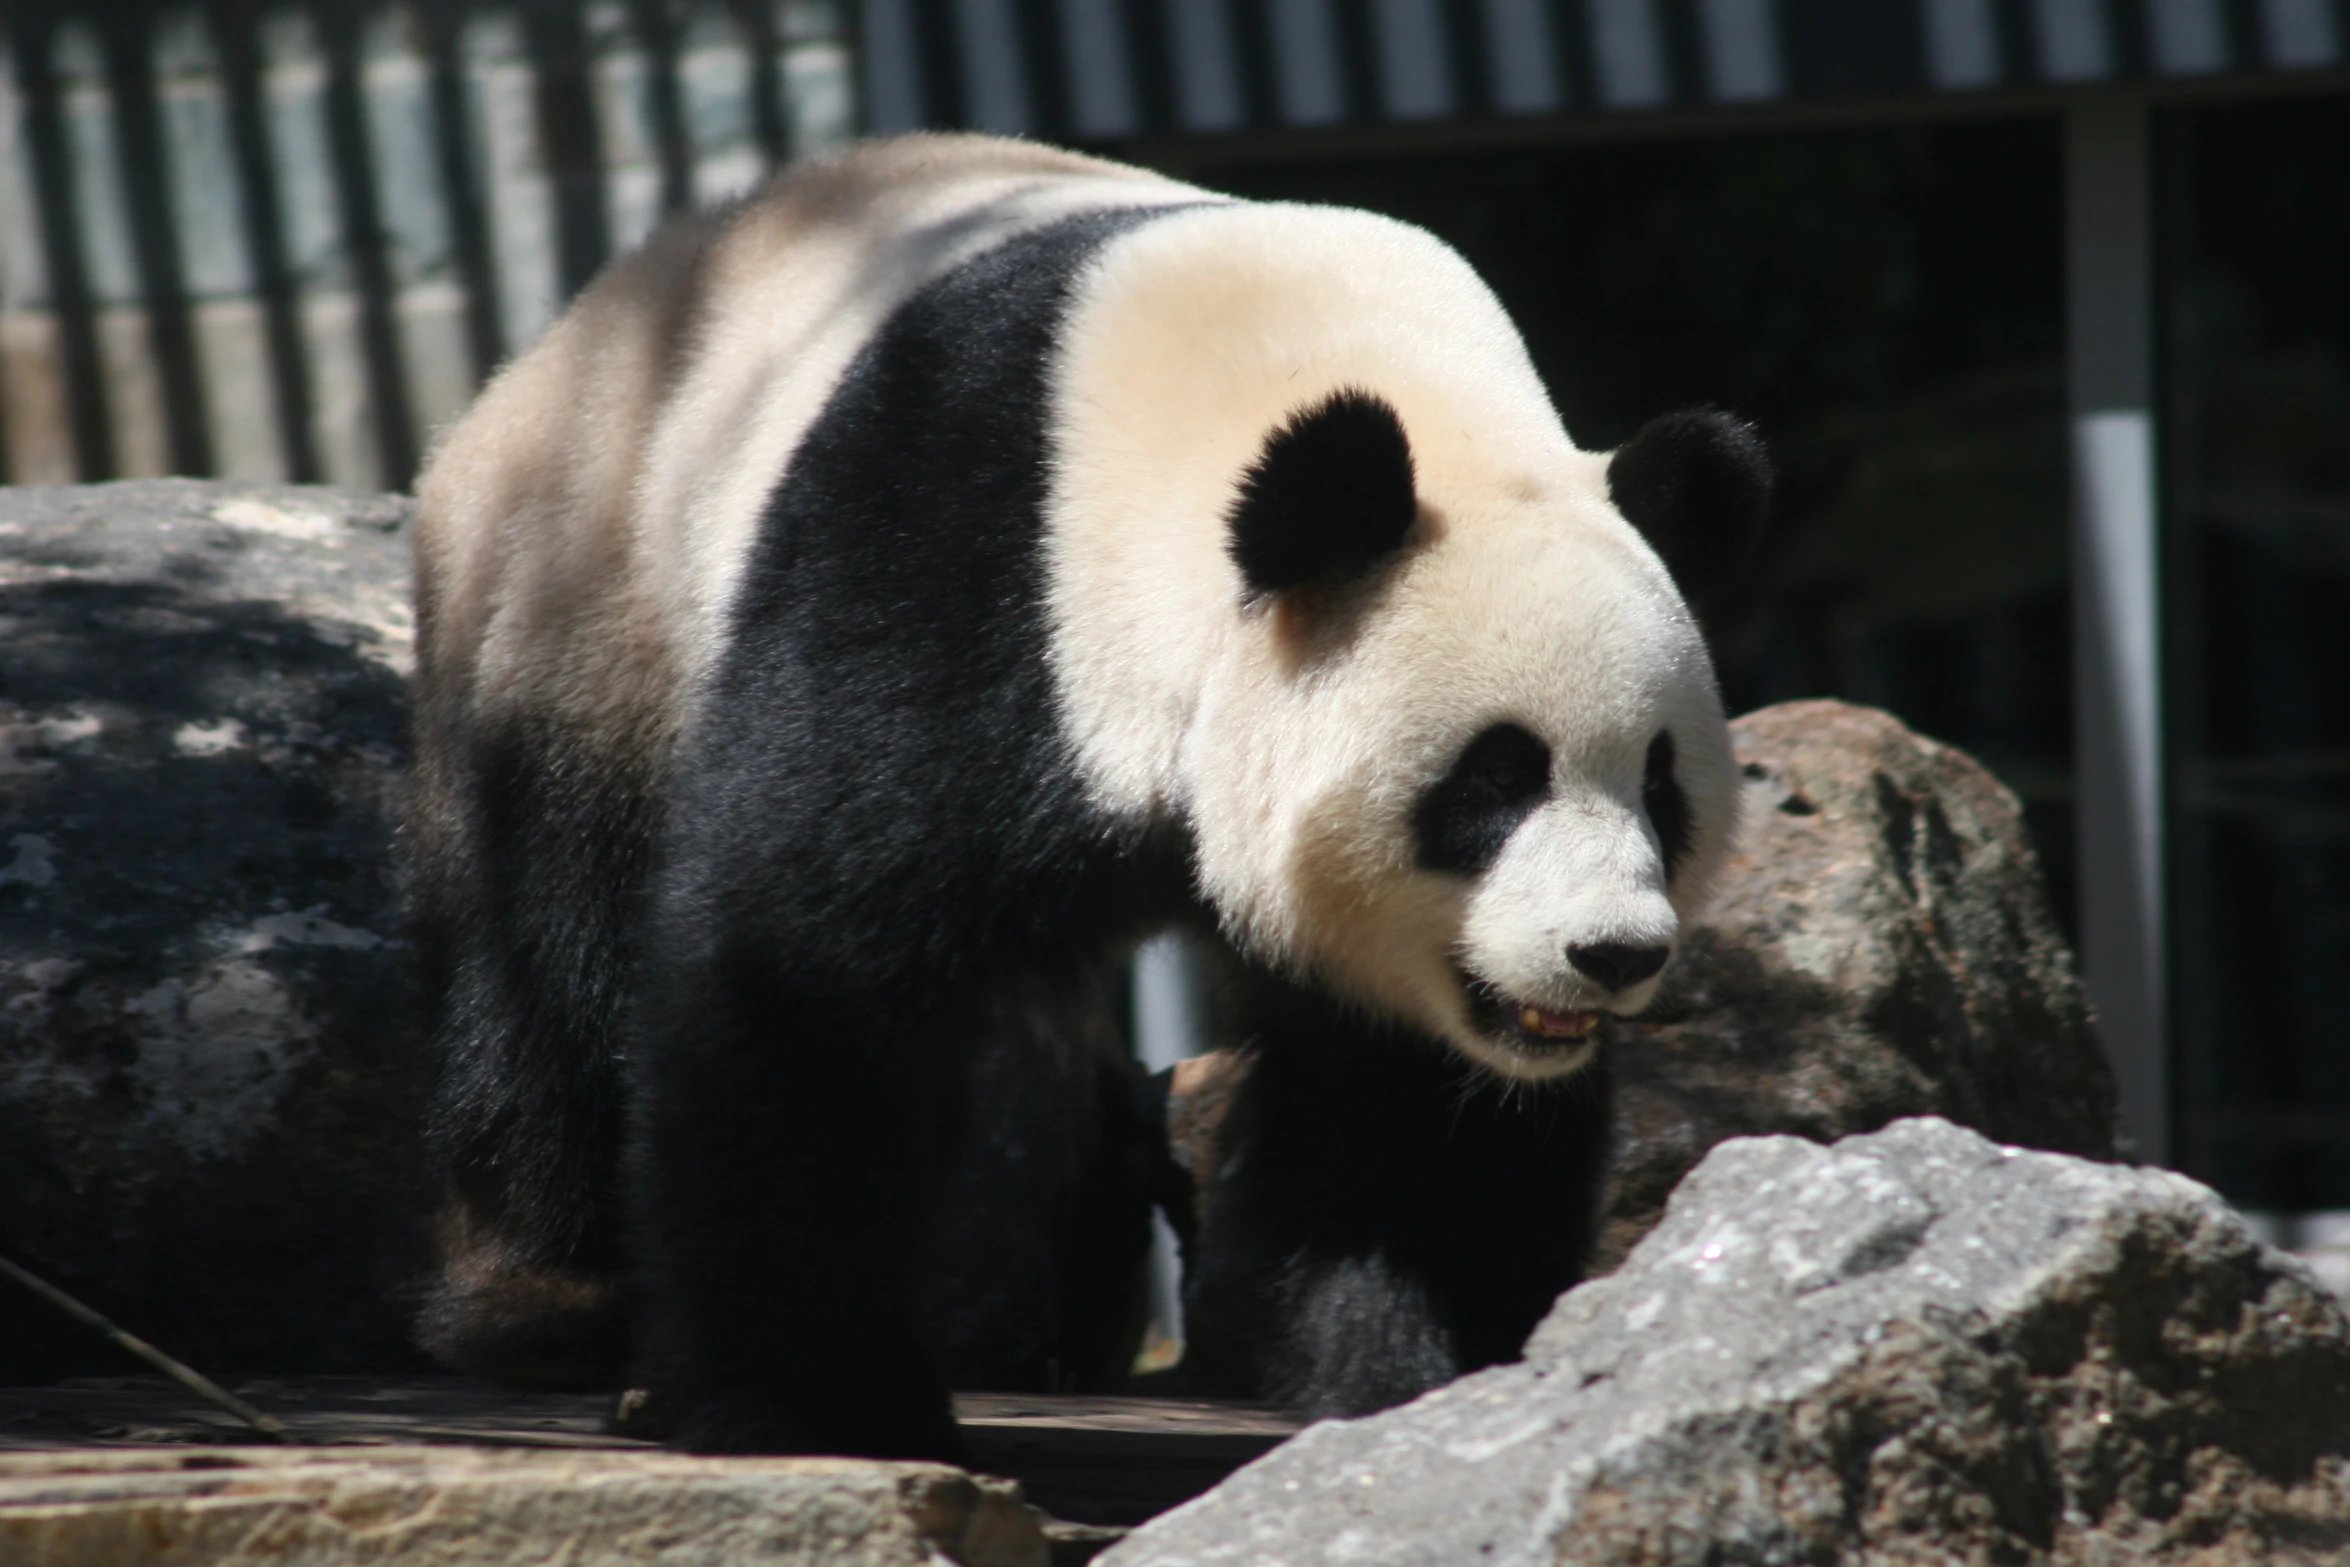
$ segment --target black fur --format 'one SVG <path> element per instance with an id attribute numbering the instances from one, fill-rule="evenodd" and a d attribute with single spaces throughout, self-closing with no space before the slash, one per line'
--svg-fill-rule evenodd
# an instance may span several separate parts
<path id="1" fill-rule="evenodd" d="M 1505 1085 L 1415 1031 L 1367 1021 L 1326 998 L 1260 972 L 1242 987 L 1253 1058 L 1220 1135 L 1221 1168 L 1186 1281 L 1187 1360 L 1204 1391 L 1247 1392 L 1301 1405 L 1316 1415 L 1356 1415 L 1404 1401 L 1471 1370 L 1512 1359 L 1559 1293 L 1578 1281 L 1590 1244 L 1607 1141 L 1609 1091 L 1601 1068 L 1549 1085 Z"/>
<path id="2" fill-rule="evenodd" d="M 643 994 L 633 1035 L 634 1178 L 651 1378 L 676 1410 L 680 1441 L 703 1450 L 955 1456 L 961 1449 L 918 1310 L 918 1256 L 962 1092 L 968 1046 L 1030 987 L 1074 984 L 1144 922 L 1180 906 L 1189 880 L 1180 845 L 1152 841 L 1089 807 L 1056 723 L 1046 659 L 1041 539 L 1048 363 L 1068 281 L 1099 244 L 1146 213 L 1077 217 L 998 246 L 908 302 L 853 365 L 772 500 L 702 727 L 686 756 L 651 913 Z"/>
<path id="3" fill-rule="evenodd" d="M 1664 415 L 1649 422 L 1612 456 L 1608 470 L 1609 494 L 1620 512 L 1645 535 L 1690 601 L 1707 601 L 1735 581 L 1753 554 L 1767 516 L 1774 478 L 1767 452 L 1754 426 L 1718 409 L 1691 409 Z"/>
<path id="4" fill-rule="evenodd" d="M 649 853 L 651 807 L 646 785 L 584 737 L 550 720 L 495 728 L 450 723 L 452 703 L 433 698 L 438 675 L 429 662 L 418 673 L 417 725 L 443 727 L 436 743 L 422 743 L 408 828 L 410 934 L 442 1073 L 427 1131 L 448 1185 L 442 1242 L 448 1265 L 420 1312 L 419 1341 L 448 1364 L 521 1385 L 573 1389 L 615 1385 L 625 1369 L 629 1335 L 617 1284 L 623 1267 L 616 1174 L 621 1118 L 615 1027 L 633 940 L 631 894 L 641 886 Z"/>
<path id="5" fill-rule="evenodd" d="M 1692 847 L 1691 814 L 1687 798 L 1676 776 L 1677 751 L 1670 731 L 1660 731 L 1652 741 L 1645 758 L 1642 803 L 1658 842 L 1669 882 L 1676 878 Z"/>
<path id="6" fill-rule="evenodd" d="M 1264 449 L 1244 474 L 1228 517 L 1228 548 L 1252 598 L 1264 598 L 1303 587 L 1341 584 L 1359 576 L 1402 545 L 1416 517 L 1413 461 L 1400 418 L 1386 401 L 1361 389 L 1342 389 L 1294 415 L 1268 437 Z"/>
<path id="7" fill-rule="evenodd" d="M 1551 753 L 1542 741 L 1517 724 L 1501 723 L 1487 728 L 1472 739 L 1443 778 L 1429 788 L 1415 804 L 1413 818 L 1418 861 L 1424 868 L 1473 877 L 1488 868 L 1521 822 L 1548 796 Z"/>
<path id="8" fill-rule="evenodd" d="M 955 1389 L 1101 1393 L 1123 1388 L 1147 1326 L 1151 1209 L 1181 1184 L 1182 1174 L 1167 1152 L 1165 1095 L 1127 1054 L 1122 1019 L 1123 987 L 1105 970 L 1076 985 L 1034 982 L 1002 1008 L 1005 1028 L 966 1043 L 970 1058 L 956 1139 L 958 1155 L 939 1202 L 952 1221 L 935 1225 L 925 1265 L 923 1314 L 944 1376 Z"/>

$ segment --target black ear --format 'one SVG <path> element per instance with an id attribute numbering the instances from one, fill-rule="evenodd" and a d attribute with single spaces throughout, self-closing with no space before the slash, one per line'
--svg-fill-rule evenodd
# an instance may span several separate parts
<path id="1" fill-rule="evenodd" d="M 1298 411 L 1268 437 L 1261 453 L 1240 478 L 1239 493 L 1228 514 L 1228 549 L 1253 599 L 1313 584 L 1334 584 L 1354 578 L 1401 545 L 1416 516 L 1413 464 L 1407 437 L 1393 406 L 1368 391 L 1341 388 L 1319 403 Z"/>
<path id="2" fill-rule="evenodd" d="M 1708 599 L 1737 578 L 1758 544 L 1773 488 L 1773 469 L 1754 426 L 1720 410 L 1697 408 L 1654 418 L 1613 455 L 1607 472 L 1611 498 L 1619 511 L 1643 533 L 1691 601 Z"/>

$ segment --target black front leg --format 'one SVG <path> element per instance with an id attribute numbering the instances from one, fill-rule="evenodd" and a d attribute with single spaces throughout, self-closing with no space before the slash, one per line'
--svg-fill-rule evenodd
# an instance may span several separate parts
<path id="1" fill-rule="evenodd" d="M 1256 975 L 1244 990 L 1250 1067 L 1226 1116 L 1216 1185 L 1186 1280 L 1188 1330 L 1204 1381 L 1297 1405 L 1314 1414 L 1351 1415 L 1395 1405 L 1474 1369 L 1513 1359 L 1558 1294 L 1579 1280 L 1591 1240 L 1608 1130 L 1609 1099 L 1603 1067 L 1548 1085 L 1504 1083 L 1417 1031 L 1368 1022 L 1299 987 Z"/>
<path id="2" fill-rule="evenodd" d="M 942 1166 L 959 1066 L 935 1012 L 913 1027 L 884 1000 L 797 995 L 766 977 L 767 964 L 745 954 L 730 962 L 682 966 L 654 998 L 636 1035 L 633 1176 L 647 1379 L 680 1447 L 716 1453 L 818 1453 L 960 1461 L 964 1449 L 920 1324 L 918 1267 L 928 1209 Z M 670 996 L 691 1003 L 654 1011 Z"/>

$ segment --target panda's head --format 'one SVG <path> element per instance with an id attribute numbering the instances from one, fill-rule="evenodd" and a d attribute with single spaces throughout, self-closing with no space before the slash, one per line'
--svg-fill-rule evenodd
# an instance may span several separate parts
<path id="1" fill-rule="evenodd" d="M 1228 548 L 1267 658 L 1250 699 L 1267 701 L 1227 756 L 1246 799 L 1210 786 L 1198 798 L 1204 880 L 1241 935 L 1377 1011 L 1404 1015 L 1490 1069 L 1521 1080 L 1566 1075 L 1590 1060 L 1597 1017 L 1646 1006 L 1734 831 L 1735 774 L 1712 669 L 1698 629 L 1662 558 L 1666 548 L 1698 569 L 1737 565 L 1766 504 L 1770 473 L 1751 429 L 1721 413 L 1693 412 L 1658 420 L 1611 457 L 1450 508 L 1421 492 L 1410 437 L 1396 409 L 1367 388 L 1339 388 L 1283 419 L 1238 480 L 1228 518 Z"/>
<path id="2" fill-rule="evenodd" d="M 1075 750 L 1104 805 L 1182 819 L 1194 842 L 1199 889 L 1237 945 L 1373 1014 L 1410 1023 L 1511 1079 L 1561 1077 L 1590 1060 L 1597 1017 L 1644 1008 L 1734 832 L 1735 771 L 1711 663 L 1674 572 L 1736 571 L 1768 500 L 1769 471 L 1753 432 L 1728 416 L 1703 411 L 1660 419 L 1611 457 L 1572 446 L 1501 309 L 1459 258 L 1416 229 L 1328 209 L 1258 209 L 1205 214 L 1153 227 L 1099 269 L 1081 294 L 1057 372 L 1060 420 L 1052 536 L 1056 659 Z"/>

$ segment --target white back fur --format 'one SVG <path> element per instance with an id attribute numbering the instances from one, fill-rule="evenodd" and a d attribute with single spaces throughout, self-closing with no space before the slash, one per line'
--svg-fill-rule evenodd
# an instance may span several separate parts
<path id="1" fill-rule="evenodd" d="M 444 439 L 419 485 L 418 594 L 429 646 L 445 653 L 426 682 L 479 717 L 503 708 L 568 719 L 612 748 L 643 751 L 656 767 L 689 715 L 725 633 L 725 618 L 765 504 L 849 364 L 896 308 L 947 270 L 1014 235 L 1078 211 L 1214 199 L 1151 173 L 1030 144 L 965 136 L 915 136 L 866 144 L 800 166 L 740 204 L 669 226 L 599 277 L 536 345 L 503 370 Z"/>

